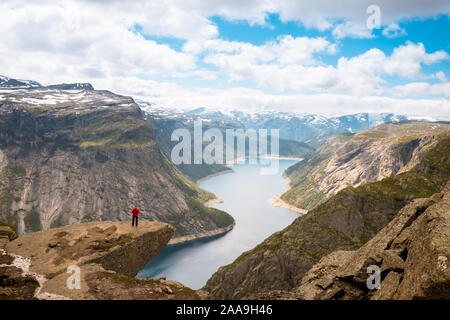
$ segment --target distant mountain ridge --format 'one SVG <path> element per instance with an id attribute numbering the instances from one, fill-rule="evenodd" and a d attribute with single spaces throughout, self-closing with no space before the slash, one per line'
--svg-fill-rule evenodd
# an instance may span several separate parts
<path id="1" fill-rule="evenodd" d="M 174 130 L 179 129 L 188 129 L 193 137 L 194 121 L 201 121 L 203 131 L 213 128 L 219 129 L 223 134 L 224 142 L 226 139 L 225 134 L 225 130 L 229 129 L 234 130 L 241 129 L 245 131 L 247 129 L 243 124 L 238 121 L 232 120 L 211 119 L 200 115 L 176 112 L 165 109 L 154 109 L 151 104 L 137 100 L 137 102 L 146 115 L 146 119 L 154 129 L 155 134 L 158 144 L 167 157 L 170 158 L 171 150 L 178 142 L 171 141 L 171 135 Z M 231 169 L 224 164 L 214 164 L 210 165 L 204 164 L 181 164 L 176 166 L 181 172 L 196 181 L 206 176 L 220 172 L 228 171 Z M 308 158 L 316 149 L 303 142 L 281 138 L 279 141 L 279 157 Z M 268 150 L 271 150 L 271 140 L 268 136 Z M 248 142 L 246 145 L 246 153 L 248 156 Z M 194 144 L 191 142 L 192 149 Z M 223 154 L 226 154 L 224 149 Z"/>
<path id="2" fill-rule="evenodd" d="M 408 117 L 391 113 L 360 113 L 337 116 L 324 116 L 326 115 L 276 111 L 267 111 L 252 114 L 240 111 L 231 111 L 226 113 L 220 112 L 212 112 L 202 108 L 197 108 L 186 113 L 201 115 L 205 117 L 213 119 L 232 120 L 241 122 L 247 128 L 280 129 L 280 138 L 293 140 L 310 143 L 314 147 L 318 145 L 312 140 L 317 139 L 322 140 L 331 135 L 338 133 L 355 133 L 364 130 L 382 123 L 396 123 L 402 121 L 408 120 Z"/>
<path id="3" fill-rule="evenodd" d="M 409 120 L 408 116 L 389 113 L 360 113 L 337 116 L 328 116 L 316 114 L 310 114 L 291 112 L 284 112 L 275 110 L 253 113 L 249 113 L 235 110 L 229 111 L 211 111 L 203 107 L 192 109 L 186 111 L 160 107 L 147 102 L 138 102 L 142 109 L 156 117 L 169 117 L 172 119 L 188 119 L 194 117 L 198 117 L 218 121 L 229 121 L 238 123 L 243 127 L 249 129 L 280 129 L 280 139 L 292 140 L 306 143 L 312 147 L 316 148 L 326 141 L 327 138 L 335 134 L 342 133 L 355 133 L 383 123 L 397 123 L 403 121 Z"/>
<path id="4" fill-rule="evenodd" d="M 19 89 L 36 88 L 43 87 L 38 82 L 30 80 L 20 80 L 7 77 L 0 75 L 0 88 L 11 89 Z"/>
<path id="5" fill-rule="evenodd" d="M 69 83 L 57 84 L 53 85 L 43 86 L 38 82 L 31 80 L 23 80 L 15 79 L 0 75 L 0 89 L 8 89 L 12 90 L 17 89 L 23 89 L 44 88 L 60 90 L 94 90 L 94 87 L 89 83 Z"/>

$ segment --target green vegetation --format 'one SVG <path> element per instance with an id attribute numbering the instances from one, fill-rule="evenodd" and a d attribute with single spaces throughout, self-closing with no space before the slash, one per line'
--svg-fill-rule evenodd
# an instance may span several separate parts
<path id="1" fill-rule="evenodd" d="M 180 188 L 183 192 L 189 196 L 194 198 L 202 203 L 215 198 L 215 195 L 212 193 L 202 189 L 196 184 L 188 178 L 186 177 L 173 167 L 172 163 L 170 162 L 164 154 L 162 154 L 166 171 L 170 174 L 178 188 Z"/>
<path id="2" fill-rule="evenodd" d="M 134 116 L 118 113 L 107 112 L 101 116 L 98 114 L 94 117 L 87 119 L 84 126 L 75 131 L 71 138 L 73 142 L 84 148 L 91 147 L 100 147 L 106 150 L 122 148 L 129 148 L 141 146 L 150 143 L 154 143 L 154 137 L 149 125 L 144 121 Z"/>
<path id="3" fill-rule="evenodd" d="M 306 143 L 292 140 L 280 139 L 279 142 L 279 155 L 285 157 L 308 158 L 314 153 L 315 149 Z M 269 138 L 269 144 L 268 148 L 270 149 L 270 144 L 271 140 Z"/>
<path id="4" fill-rule="evenodd" d="M 25 225 L 27 230 L 34 232 L 42 230 L 42 227 L 40 219 L 40 215 L 38 211 L 34 209 L 28 213 L 24 219 Z"/>
<path id="5" fill-rule="evenodd" d="M 0 227 L 7 227 L 11 228 L 12 232 L 10 231 L 0 231 L 0 238 L 3 237 L 8 237 L 10 241 L 11 240 L 15 239 L 18 235 L 17 231 L 15 226 L 11 224 L 6 222 L 0 221 Z"/>
<path id="6" fill-rule="evenodd" d="M 23 167 L 19 165 L 17 165 L 9 169 L 9 172 L 12 174 L 16 176 L 20 176 L 21 177 L 26 176 L 26 169 Z"/>
<path id="7" fill-rule="evenodd" d="M 215 198 L 215 195 L 198 187 L 199 186 L 182 174 L 175 168 L 165 155 L 161 153 L 163 158 L 165 169 L 170 174 L 178 188 L 182 190 L 185 195 L 185 199 L 190 211 L 196 215 L 200 220 L 212 220 L 218 228 L 220 228 L 228 226 L 234 222 L 232 216 L 225 212 L 214 208 L 205 207 L 204 203 L 209 200 Z M 167 223 L 171 223 L 177 230 L 175 234 L 179 235 L 184 233 L 185 229 L 182 225 L 182 220 L 172 220 Z"/>
<path id="8" fill-rule="evenodd" d="M 186 197 L 186 201 L 190 210 L 200 215 L 202 219 L 209 219 L 213 220 L 217 227 L 220 228 L 226 227 L 232 224 L 234 220 L 229 214 L 221 210 L 207 207 L 197 200 L 191 197 Z"/>
<path id="9" fill-rule="evenodd" d="M 0 205 L 4 206 L 2 207 L 10 208 L 11 205 L 15 198 L 14 195 L 8 192 L 6 192 L 0 195 Z"/>
<path id="10" fill-rule="evenodd" d="M 90 222 L 95 221 L 97 220 L 96 215 L 94 212 L 90 212 L 90 213 L 85 214 L 82 219 L 82 222 Z"/>
<path id="11" fill-rule="evenodd" d="M 63 226 L 62 219 L 62 215 L 60 215 L 54 219 L 51 223 L 51 228 L 55 228 Z"/>
<path id="12" fill-rule="evenodd" d="M 11 215 L 7 215 L 7 222 L 8 224 L 13 226 L 15 229 L 16 231 L 18 227 L 18 220 L 19 220 L 18 216 L 14 214 L 9 214 Z"/>
<path id="13" fill-rule="evenodd" d="M 207 176 L 228 170 L 230 169 L 224 165 L 218 164 L 214 164 L 210 165 L 204 164 L 181 164 L 176 166 L 178 170 L 182 173 L 188 177 L 193 181 L 197 181 Z"/>

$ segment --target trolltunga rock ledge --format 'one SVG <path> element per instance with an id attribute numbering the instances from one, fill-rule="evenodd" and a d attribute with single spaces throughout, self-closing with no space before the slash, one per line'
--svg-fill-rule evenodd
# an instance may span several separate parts
<path id="1" fill-rule="evenodd" d="M 175 232 L 175 228 L 165 223 L 141 221 L 138 228 L 133 228 L 129 222 L 96 222 L 65 226 L 60 228 L 27 234 L 7 243 L 4 250 L 0 250 L 0 299 L 59 299 L 94 300 L 130 299 L 134 300 L 151 299 L 165 300 L 180 299 L 200 299 L 199 293 L 177 282 L 164 279 L 138 279 L 134 277 L 145 264 L 165 247 Z M 79 285 L 75 288 L 69 286 L 73 268 L 67 269 L 72 265 L 79 266 Z"/>
<path id="2" fill-rule="evenodd" d="M 106 221 L 72 225 L 28 234 L 20 237 L 6 245 L 6 253 L 15 254 L 31 260 L 30 271 L 50 278 L 60 273 L 65 273 L 70 265 L 80 266 L 92 263 L 100 265 L 106 270 L 110 270 L 129 277 L 133 277 L 144 267 L 146 263 L 164 248 L 175 232 L 175 228 L 165 223 L 141 221 L 138 228 L 133 228 L 129 222 L 112 222 Z"/>

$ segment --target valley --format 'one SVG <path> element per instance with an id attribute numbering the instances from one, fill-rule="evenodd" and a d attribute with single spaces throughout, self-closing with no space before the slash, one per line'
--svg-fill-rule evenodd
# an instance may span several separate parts
<path id="1" fill-rule="evenodd" d="M 229 212 L 236 221 L 236 225 L 232 230 L 225 234 L 207 239 L 198 240 L 194 242 L 168 246 L 153 259 L 138 273 L 137 278 L 154 278 L 165 277 L 169 280 L 174 280 L 194 289 L 198 289 L 202 287 L 213 273 L 222 265 L 230 263 L 243 252 L 252 248 L 271 234 L 282 229 L 290 224 L 300 214 L 285 209 L 274 207 L 269 202 L 273 195 L 284 191 L 286 182 L 281 176 L 282 171 L 297 161 L 294 160 L 280 160 L 280 169 L 279 174 L 272 176 L 260 176 L 259 171 L 262 163 L 254 165 L 244 162 L 233 165 L 233 173 L 228 173 L 211 178 L 200 183 L 200 187 L 214 193 L 224 201 L 213 205 L 213 207 Z M 240 181 L 239 186 L 236 185 L 236 181 Z"/>
<path id="2" fill-rule="evenodd" d="M 103 267 L 88 264 L 84 269 L 91 289 L 75 297 L 95 299 L 125 298 L 121 292 L 106 293 L 117 285 L 138 298 L 161 299 L 182 298 L 231 299 L 388 299 L 445 296 L 446 269 L 436 275 L 434 282 L 422 282 L 410 296 L 405 291 L 413 287 L 410 280 L 402 286 L 401 279 L 419 270 L 409 267 L 417 262 L 419 254 L 404 255 L 403 251 L 416 250 L 418 238 L 405 231 L 411 226 L 420 235 L 431 225 L 421 220 L 438 218 L 432 228 L 447 230 L 449 163 L 450 123 L 401 120 L 395 115 L 353 115 L 329 119 L 308 115 L 255 115 L 190 112 L 161 111 L 141 102 L 82 83 L 42 86 L 36 81 L 2 78 L 0 85 L 0 208 L 2 259 L 8 262 L 4 267 L 5 276 L 18 286 L 11 291 L 17 297 L 42 290 L 41 273 L 48 277 L 47 290 L 60 293 L 38 296 L 44 299 L 71 296 L 56 287 L 63 282 L 61 264 L 70 257 L 56 257 L 51 266 L 31 252 L 45 249 L 46 255 L 59 246 L 67 247 L 74 257 L 79 253 L 96 255 L 111 247 L 121 252 L 131 238 L 121 233 L 107 223 L 120 223 L 129 227 L 129 211 L 134 204 L 141 208 L 143 223 L 165 223 L 170 230 L 158 246 L 151 248 L 151 255 L 134 258 L 137 262 L 131 264 L 108 258 Z M 233 164 L 172 164 L 170 153 L 176 141 L 172 141 L 171 132 L 180 128 L 194 133 L 194 122 L 201 120 L 207 128 L 217 128 L 222 135 L 228 129 L 251 130 L 272 129 L 272 120 L 280 126 L 279 157 L 266 157 L 266 165 L 276 163 L 277 173 L 270 175 L 261 174 L 264 165 L 240 160 Z M 96 223 L 104 223 L 105 243 L 99 240 L 82 248 L 83 239 L 54 242 L 38 238 L 66 227 L 78 233 Z M 361 289 L 361 270 L 369 260 L 385 266 L 383 278 L 394 289 L 376 294 Z M 21 276 L 8 252 L 20 252 L 20 257 L 29 255 L 38 273 Z M 448 245 L 436 235 L 439 248 L 432 252 L 425 251 L 423 265 L 435 268 L 435 262 L 443 263 Z M 287 133 L 300 120 L 311 128 L 309 136 L 300 137 Z M 388 259 L 369 256 L 372 249 L 396 262 L 396 266 L 386 266 Z M 352 270 L 344 269 L 351 256 L 358 259 Z M 373 243 L 399 241 L 396 246 L 378 247 Z M 422 286 L 444 286 L 444 289 L 423 290 Z M 251 137 L 247 137 L 246 153 L 250 151 Z M 29 238 L 24 248 L 14 246 Z"/>
<path id="3" fill-rule="evenodd" d="M 450 179 L 450 131 L 446 129 L 438 132 L 431 132 L 428 137 L 433 141 L 423 152 L 414 165 L 409 170 L 381 180 L 360 185 L 356 187 L 349 186 L 341 190 L 324 202 L 297 219 L 285 229 L 270 236 L 254 248 L 242 254 L 232 263 L 221 267 L 208 281 L 203 289 L 208 291 L 210 299 L 242 299 L 261 296 L 270 291 L 289 291 L 300 285 L 305 274 L 323 257 L 337 250 L 356 250 L 373 238 L 395 217 L 401 209 L 417 198 L 428 198 L 441 191 Z M 450 213 L 449 206 L 443 201 L 441 210 L 446 218 Z M 405 129 L 411 124 L 391 124 Z M 444 221 L 443 230 L 448 230 L 448 224 Z M 438 263 L 436 258 L 430 263 Z M 408 144 L 409 139 L 403 141 Z"/>

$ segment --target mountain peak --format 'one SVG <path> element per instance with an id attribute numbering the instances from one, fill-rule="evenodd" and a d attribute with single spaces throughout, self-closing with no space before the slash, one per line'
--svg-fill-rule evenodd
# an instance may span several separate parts
<path id="1" fill-rule="evenodd" d="M 0 75 L 0 88 L 11 89 L 22 89 L 37 88 L 42 87 L 41 84 L 35 81 L 29 80 L 25 80 L 15 79 Z"/>
<path id="2" fill-rule="evenodd" d="M 35 81 L 31 80 L 24 80 L 11 78 L 6 76 L 0 75 L 0 89 L 25 89 L 44 88 L 60 90 L 95 90 L 91 83 L 66 83 L 43 86 L 39 83 Z"/>
<path id="3" fill-rule="evenodd" d="M 50 89 L 69 90 L 94 90 L 94 87 L 89 83 L 71 83 L 65 84 L 67 83 L 61 83 L 63 84 L 60 84 L 50 85 L 46 87 Z"/>

